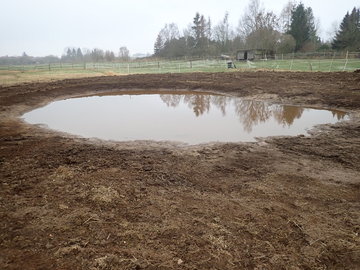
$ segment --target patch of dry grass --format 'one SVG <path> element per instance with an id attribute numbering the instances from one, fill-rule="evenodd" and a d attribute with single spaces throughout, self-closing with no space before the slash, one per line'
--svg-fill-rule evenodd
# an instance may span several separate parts
<path id="1" fill-rule="evenodd" d="M 119 75 L 113 72 L 103 71 L 85 70 L 72 71 L 68 70 L 54 71 L 12 71 L 2 70 L 0 73 L 0 86 L 6 86 L 25 83 L 38 82 L 47 82 L 66 79 L 79 78 L 93 77 L 100 76 L 106 76 Z"/>

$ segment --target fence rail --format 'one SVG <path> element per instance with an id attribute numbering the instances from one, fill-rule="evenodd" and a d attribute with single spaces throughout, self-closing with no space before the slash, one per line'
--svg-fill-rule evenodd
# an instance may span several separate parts
<path id="1" fill-rule="evenodd" d="M 170 73 L 193 72 L 213 72 L 243 70 L 257 70 L 262 69 L 266 70 L 293 71 L 325 72 L 344 71 L 353 71 L 360 68 L 360 53 L 352 53 L 320 54 L 309 53 L 307 54 L 278 54 L 271 57 L 252 61 L 233 61 L 235 68 L 229 69 L 227 64 L 229 60 L 213 59 L 192 59 L 160 60 L 156 59 L 124 62 L 75 63 L 60 63 L 25 65 L 0 65 L 0 84 L 4 85 L 16 83 L 77 77 L 107 75 L 133 74 L 148 73 Z"/>

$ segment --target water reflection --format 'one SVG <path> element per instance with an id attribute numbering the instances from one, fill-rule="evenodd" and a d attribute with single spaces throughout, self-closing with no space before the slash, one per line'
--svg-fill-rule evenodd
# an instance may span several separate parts
<path id="1" fill-rule="evenodd" d="M 257 137 L 306 134 L 306 130 L 318 124 L 334 123 L 347 117 L 345 112 L 338 111 L 316 110 L 293 106 L 274 105 L 264 102 L 214 94 L 183 91 L 173 92 L 164 90 L 155 92 L 144 91 L 118 92 L 58 101 L 25 114 L 24 117 L 27 122 L 34 124 L 45 124 L 50 128 L 86 137 L 94 137 L 109 140 L 125 141 L 132 140 L 153 140 L 160 141 L 165 140 L 186 142 L 192 144 L 217 141 L 228 142 L 255 141 Z"/>
<path id="2" fill-rule="evenodd" d="M 300 119 L 304 111 L 304 108 L 296 106 L 282 105 L 273 105 L 261 101 L 249 100 L 233 97 L 217 95 L 195 94 L 175 95 L 177 94 L 163 94 L 159 96 L 165 104 L 170 107 L 176 107 L 183 103 L 187 104 L 193 111 L 196 117 L 198 117 L 211 110 L 211 106 L 214 106 L 220 110 L 223 116 L 226 116 L 226 109 L 229 105 L 233 105 L 240 122 L 242 123 L 245 131 L 251 132 L 253 127 L 261 123 L 265 122 L 272 117 L 276 120 L 278 124 L 289 127 L 293 124 L 295 119 Z M 342 120 L 346 116 L 345 112 L 335 110 L 331 110 L 332 114 L 338 120 Z"/>

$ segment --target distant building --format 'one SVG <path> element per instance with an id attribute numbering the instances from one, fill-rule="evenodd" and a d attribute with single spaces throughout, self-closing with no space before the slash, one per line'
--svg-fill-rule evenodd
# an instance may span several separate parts
<path id="1" fill-rule="evenodd" d="M 268 50 L 260 49 L 250 49 L 246 50 L 238 50 L 236 54 L 236 60 L 241 61 L 252 60 L 250 61 L 257 60 L 266 59 L 270 58 L 274 58 L 274 52 Z"/>
<path id="2" fill-rule="evenodd" d="M 227 60 L 232 58 L 229 56 L 229 55 L 221 54 L 220 58 L 223 60 Z"/>

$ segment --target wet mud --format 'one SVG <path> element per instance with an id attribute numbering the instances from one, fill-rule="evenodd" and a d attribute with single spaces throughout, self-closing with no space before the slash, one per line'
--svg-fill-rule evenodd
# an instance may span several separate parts
<path id="1" fill-rule="evenodd" d="M 360 265 L 360 73 L 347 73 L 236 72 L 116 76 L 66 80 L 49 83 L 25 84 L 0 88 L 0 269 L 358 269 Z M 62 98 L 131 90 L 148 92 L 157 89 L 177 91 L 190 90 L 210 91 L 277 103 L 338 110 L 350 113 L 350 120 L 331 125 L 322 125 L 312 130 L 310 136 L 260 138 L 254 143 L 222 143 L 191 146 L 148 141 L 114 142 L 85 139 L 27 124 L 19 118 L 23 113 Z"/>

